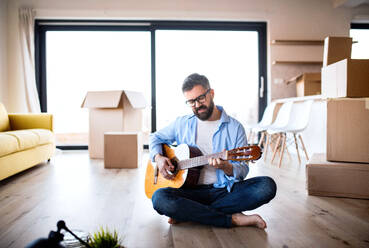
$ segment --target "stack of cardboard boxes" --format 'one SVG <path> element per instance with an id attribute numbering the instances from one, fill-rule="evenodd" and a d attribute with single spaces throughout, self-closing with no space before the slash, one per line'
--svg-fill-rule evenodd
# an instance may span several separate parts
<path id="1" fill-rule="evenodd" d="M 142 142 L 142 123 L 143 115 L 142 111 L 146 106 L 146 100 L 141 92 L 137 92 L 125 90 L 117 90 L 113 91 L 88 91 L 83 101 L 82 107 L 89 108 L 89 141 L 88 146 L 90 158 L 104 159 L 104 168 L 137 168 L 141 163 L 141 159 L 143 147 Z"/>
<path id="2" fill-rule="evenodd" d="M 326 37 L 324 45 L 324 50 L 322 74 L 322 96 L 327 97 L 327 149 L 326 154 L 314 154 L 307 165 L 307 187 L 309 195 L 333 196 L 359 198 L 369 199 L 369 60 L 357 59 L 351 59 L 351 54 L 352 38 L 346 37 Z"/>

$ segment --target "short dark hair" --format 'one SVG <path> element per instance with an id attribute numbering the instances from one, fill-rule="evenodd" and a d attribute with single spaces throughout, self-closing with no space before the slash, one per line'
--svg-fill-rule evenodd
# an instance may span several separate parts
<path id="1" fill-rule="evenodd" d="M 193 73 L 185 78 L 185 79 L 182 86 L 182 92 L 186 92 L 192 90 L 193 87 L 197 85 L 201 85 L 204 89 L 210 89 L 210 87 L 209 80 L 203 75 L 201 75 L 197 73 Z"/>

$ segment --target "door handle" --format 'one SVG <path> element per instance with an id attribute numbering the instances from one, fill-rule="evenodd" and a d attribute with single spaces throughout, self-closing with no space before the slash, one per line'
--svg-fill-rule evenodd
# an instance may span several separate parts
<path id="1" fill-rule="evenodd" d="M 260 78 L 260 83 L 259 94 L 260 98 L 263 98 L 264 94 L 264 78 L 262 75 Z"/>

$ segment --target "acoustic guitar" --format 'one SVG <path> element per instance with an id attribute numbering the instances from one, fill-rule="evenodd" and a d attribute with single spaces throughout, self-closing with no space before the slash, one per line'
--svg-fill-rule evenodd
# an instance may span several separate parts
<path id="1" fill-rule="evenodd" d="M 195 147 L 191 147 L 185 144 L 182 144 L 176 147 L 172 148 L 167 145 L 163 144 L 163 152 L 166 157 L 170 159 L 175 168 L 174 172 L 175 176 L 173 179 L 169 180 L 162 176 L 156 163 L 149 161 L 146 169 L 145 182 L 145 191 L 146 195 L 150 200 L 157 189 L 168 187 L 176 188 L 185 187 L 192 187 L 197 184 L 202 166 L 208 164 L 208 158 L 219 158 L 223 160 L 242 161 L 258 160 L 261 156 L 261 151 L 260 147 L 255 145 L 243 147 L 208 155 L 203 155 L 199 149 Z"/>

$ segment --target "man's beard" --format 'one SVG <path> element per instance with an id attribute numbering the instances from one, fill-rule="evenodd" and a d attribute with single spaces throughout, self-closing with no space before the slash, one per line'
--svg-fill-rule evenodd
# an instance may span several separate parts
<path id="1" fill-rule="evenodd" d="M 206 105 L 202 105 L 199 107 L 194 109 L 193 111 L 196 116 L 201 120 L 204 121 L 209 119 L 213 112 L 214 108 L 214 103 L 212 99 L 210 101 L 209 107 L 205 106 Z M 199 113 L 198 110 L 202 110 L 200 109 L 205 109 L 206 111 Z"/>

